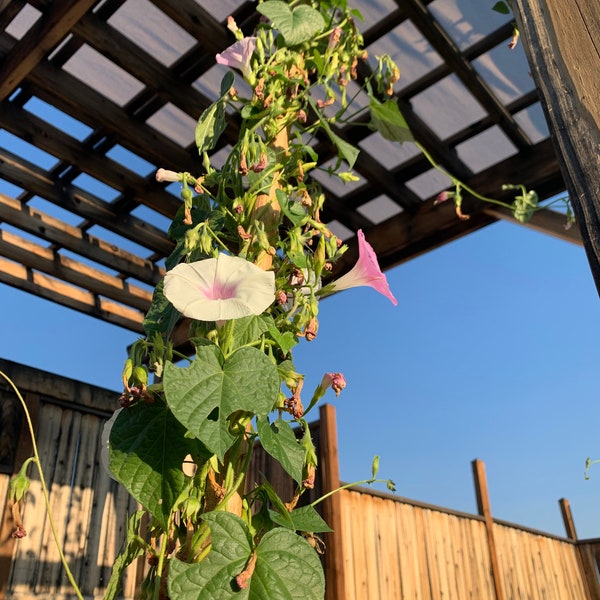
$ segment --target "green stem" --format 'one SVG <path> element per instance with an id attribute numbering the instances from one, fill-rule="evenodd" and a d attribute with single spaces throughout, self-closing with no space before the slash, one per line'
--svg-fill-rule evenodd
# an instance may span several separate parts
<path id="1" fill-rule="evenodd" d="M 69 567 L 60 543 L 50 506 L 49 495 L 47 487 L 43 473 L 35 438 L 33 424 L 26 404 L 22 396 L 14 383 L 4 372 L 0 371 L 0 375 L 6 380 L 13 389 L 17 396 L 23 408 L 26 418 L 29 431 L 31 437 L 33 453 L 33 459 L 38 469 L 45 505 L 52 534 L 64 569 L 78 599 L 84 600 L 83 596 L 79 588 Z"/>
<path id="2" fill-rule="evenodd" d="M 474 197 L 484 202 L 498 205 L 510 209 L 511 205 L 493 198 L 487 197 L 480 194 L 459 180 L 437 163 L 428 151 L 418 142 L 414 141 L 415 144 L 424 155 L 432 166 L 441 173 L 449 177 L 452 181 L 453 185 L 458 185 Z"/>
<path id="3" fill-rule="evenodd" d="M 379 479 L 371 479 L 373 478 L 364 480 L 346 484 L 335 489 L 322 496 L 313 502 L 309 505 L 313 507 L 319 503 L 336 493 L 349 488 L 361 485 L 370 485 L 374 483 L 388 483 L 389 480 Z"/>

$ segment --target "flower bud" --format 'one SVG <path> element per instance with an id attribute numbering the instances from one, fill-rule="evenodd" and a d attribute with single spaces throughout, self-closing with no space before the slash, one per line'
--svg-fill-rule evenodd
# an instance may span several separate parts
<path id="1" fill-rule="evenodd" d="M 159 168 L 156 173 L 155 178 L 156 176 L 156 181 L 161 182 L 175 182 L 181 180 L 181 174 L 174 171 L 163 169 L 165 168 Z"/>

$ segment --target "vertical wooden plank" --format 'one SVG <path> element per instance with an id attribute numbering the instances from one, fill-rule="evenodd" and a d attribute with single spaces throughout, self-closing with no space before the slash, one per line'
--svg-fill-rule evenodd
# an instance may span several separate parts
<path id="1" fill-rule="evenodd" d="M 600 145 L 600 54 L 598 50 L 598 25 L 600 21 L 600 3 L 596 0 L 517 0 L 512 3 L 536 86 L 539 91 L 568 192 L 571 199 L 597 289 L 600 293 L 600 162 L 598 152 Z"/>
<path id="2" fill-rule="evenodd" d="M 502 576 L 500 571 L 494 536 L 494 526 L 491 511 L 485 471 L 485 467 L 483 461 L 476 459 L 472 463 L 476 493 L 479 514 L 483 516 L 485 520 L 488 547 L 490 555 L 490 560 L 494 585 L 496 600 L 504 600 L 504 596 L 501 582 Z"/>
<path id="3" fill-rule="evenodd" d="M 343 553 L 343 532 L 341 520 L 341 495 L 337 493 L 323 501 L 323 516 L 325 520 L 334 531 L 324 536 L 327 548 L 325 556 L 326 600 L 337 600 L 346 598 L 343 567 L 344 562 Z M 334 405 L 325 404 L 320 409 L 320 462 L 321 478 L 324 495 L 340 486 L 337 431 Z"/>
<path id="4" fill-rule="evenodd" d="M 593 574 L 597 586 L 598 578 L 595 569 L 590 568 L 591 565 L 586 565 L 584 556 L 580 550 L 579 545 L 576 545 L 576 553 L 577 563 L 580 570 L 582 581 L 585 591 L 587 600 L 592 600 L 592 596 L 593 582 L 589 581 L 588 574 Z M 565 498 L 560 498 L 559 503 L 567 537 L 577 543 L 577 535 L 573 517 L 569 501 Z"/>

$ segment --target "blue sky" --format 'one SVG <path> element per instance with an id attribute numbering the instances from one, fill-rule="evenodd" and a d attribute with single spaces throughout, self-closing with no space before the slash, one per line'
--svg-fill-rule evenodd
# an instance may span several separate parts
<path id="1" fill-rule="evenodd" d="M 309 393 L 326 371 L 342 371 L 349 384 L 337 401 L 332 393 L 325 398 L 337 406 L 341 477 L 347 482 L 369 477 L 373 454 L 381 455 L 380 476 L 395 479 L 398 495 L 473 513 L 476 509 L 470 462 L 477 457 L 486 462 L 493 516 L 564 536 L 557 499 L 569 498 L 580 537 L 600 537 L 600 466 L 592 469 L 590 481 L 584 479 L 584 459 L 600 457 L 597 346 L 600 335 L 600 306 L 583 248 L 507 223 L 498 223 L 387 272 L 390 285 L 399 302 L 397 307 L 368 287 L 349 290 L 321 302 L 320 334 L 313 343 L 301 343 L 295 353 L 298 370 L 306 374 Z M 118 391 L 126 346 L 135 340 L 135 334 L 0 284 L 2 357 Z"/>

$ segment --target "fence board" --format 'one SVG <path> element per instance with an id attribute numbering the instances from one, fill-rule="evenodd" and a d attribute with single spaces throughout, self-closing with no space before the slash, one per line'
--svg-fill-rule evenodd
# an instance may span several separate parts
<path id="1" fill-rule="evenodd" d="M 342 578 L 336 584 L 345 588 L 342 600 L 496 600 L 486 525 L 484 518 L 358 488 L 337 493 L 338 519 L 334 538 L 337 550 L 335 575 Z M 53 377 L 47 374 L 32 379 L 32 391 L 39 395 L 37 426 L 38 447 L 42 458 L 59 535 L 74 574 L 88 600 L 101 598 L 115 558 L 125 537 L 127 515 L 138 509 L 123 487 L 107 477 L 98 463 L 102 426 L 110 414 L 108 390 L 86 389 L 83 383 L 59 381 L 57 386 L 52 385 Z M 564 539 L 494 520 L 492 524 L 503 593 L 508 600 L 587 600 L 578 551 L 590 580 L 591 600 L 600 600 L 597 572 L 600 555 L 600 540 L 583 542 Z M 15 600 L 43 597 L 62 600 L 72 597 L 56 552 L 45 511 L 38 474 L 31 468 L 32 483 L 24 511 L 24 524 L 29 536 L 14 544 L 7 594 Z M 258 447 L 255 448 L 249 481 L 264 472 L 284 499 L 290 499 L 296 484 Z M 129 570 L 124 580 L 123 598 L 134 598 L 139 575 L 144 569 L 143 561 Z M 0 472 L 0 515 L 10 510 L 6 497 L 9 476 Z M 318 475 L 315 488 L 302 501 L 311 501 L 327 490 Z M 317 446 L 322 433 L 316 424 L 311 427 Z M 330 410 L 327 435 L 335 437 Z M 104 402 L 101 409 L 90 400 L 100 397 Z M 69 404 L 68 392 L 77 397 Z M 328 456 L 330 469 L 337 469 Z M 6 596 L 0 586 L 0 600 Z M 58 397 L 50 396 L 55 389 Z"/>

